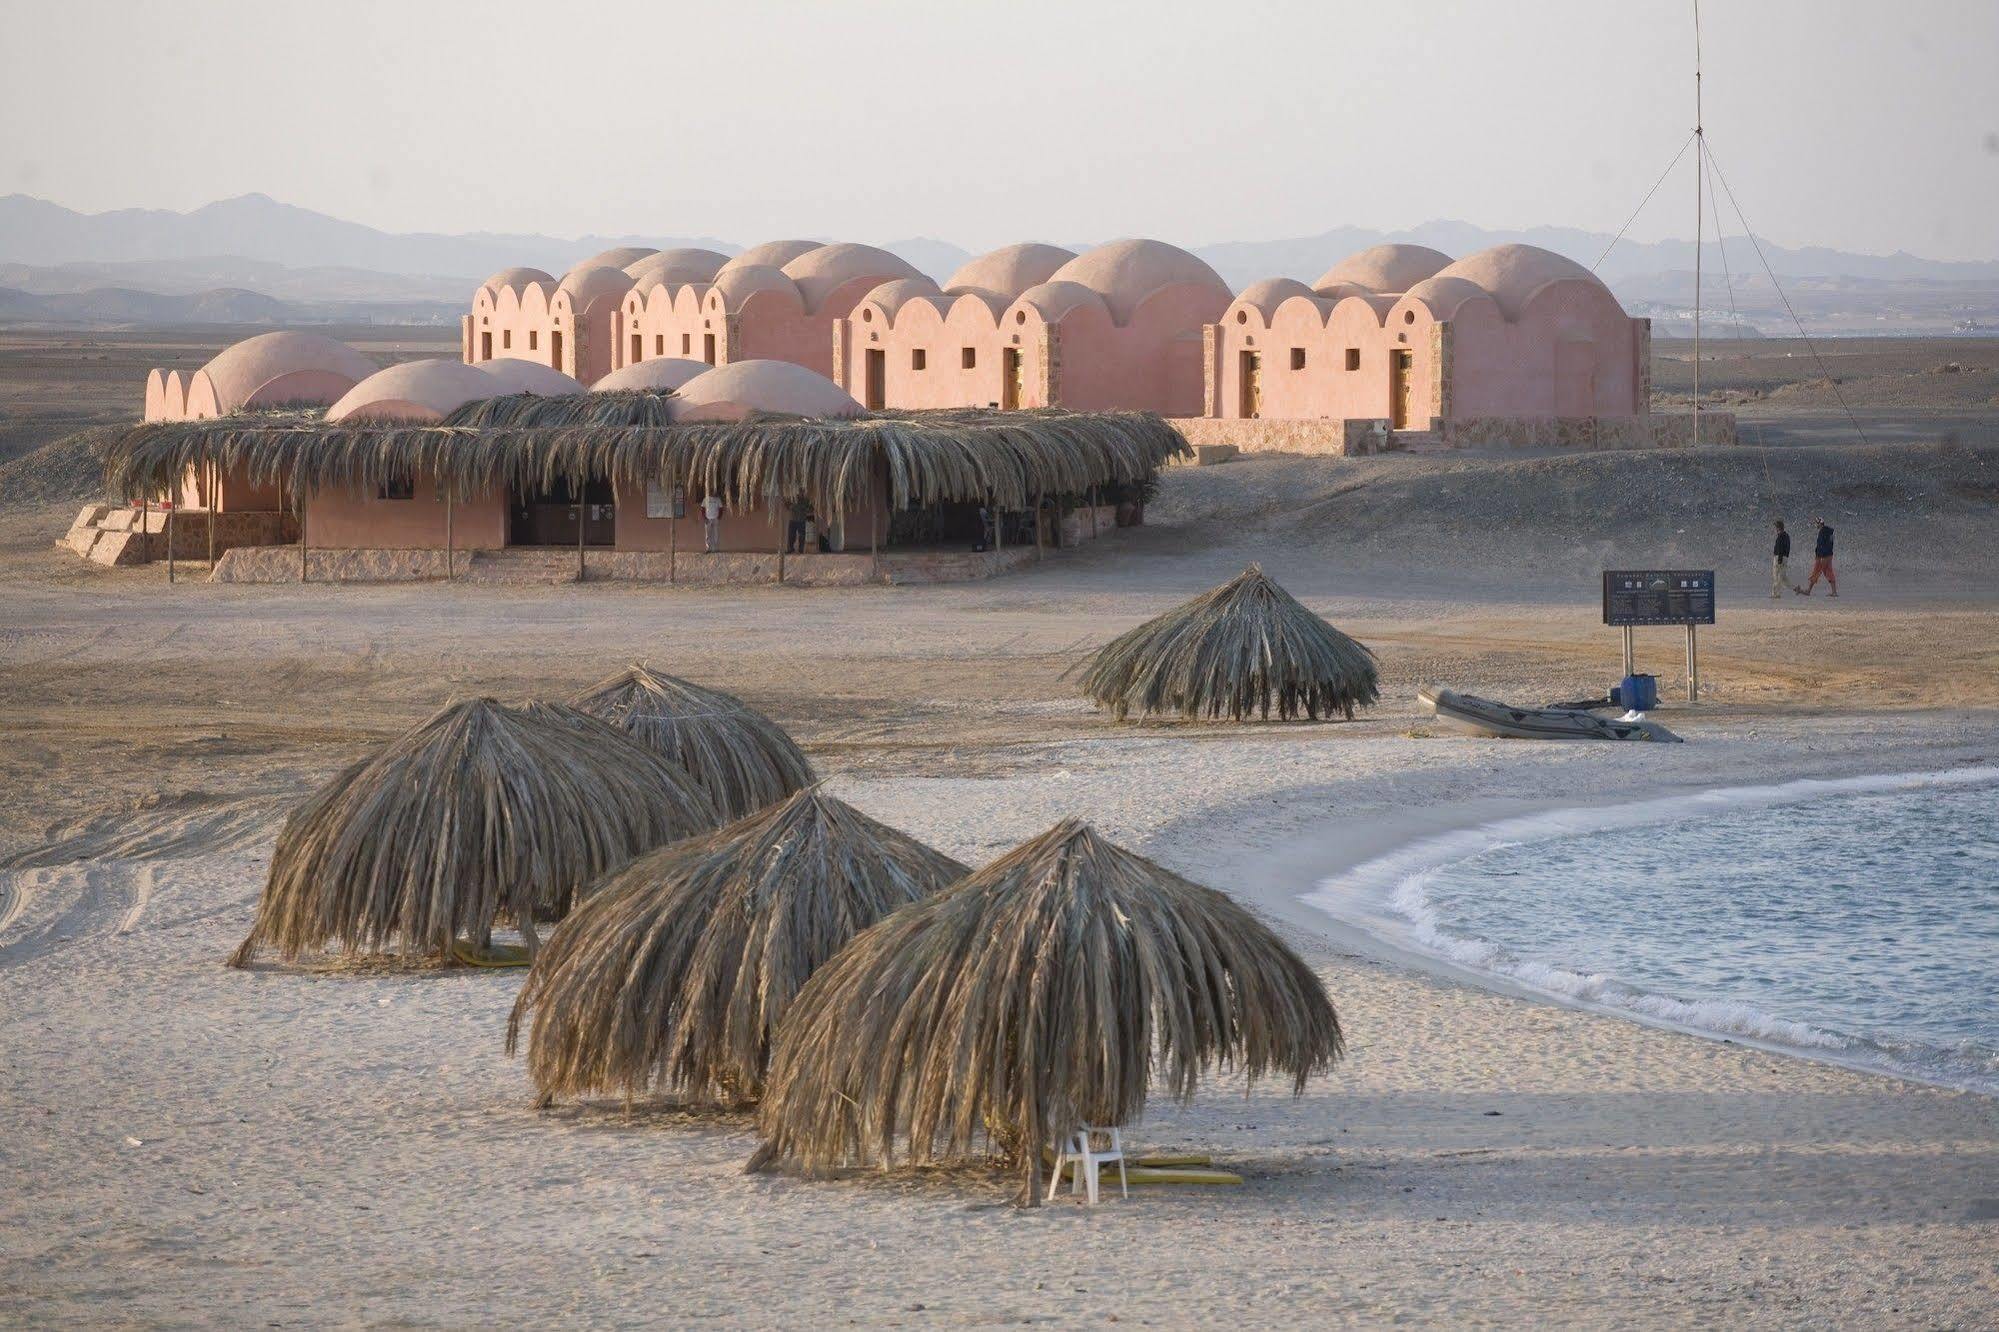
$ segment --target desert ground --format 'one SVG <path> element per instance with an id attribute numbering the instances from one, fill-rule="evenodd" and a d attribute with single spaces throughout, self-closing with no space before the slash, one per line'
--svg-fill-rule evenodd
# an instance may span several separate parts
<path id="1" fill-rule="evenodd" d="M 1999 1305 L 1999 1119 L 1992 1100 L 1500 993 L 1387 956 L 1298 900 L 1321 879 L 1412 836 L 1552 803 L 1591 803 L 1748 782 L 1999 762 L 1999 342 L 1821 343 L 1835 387 L 1800 347 L 1720 343 L 1702 390 L 1744 419 L 1746 446 L 1653 453 L 1264 457 L 1169 472 L 1144 527 L 991 582 L 905 589 L 226 585 L 88 565 L 51 547 L 94 485 L 86 432 L 130 420 L 149 364 L 198 365 L 219 343 L 195 329 L 172 335 L 0 341 L 0 1166 L 0 1323 L 865 1324 L 1147 1323 L 1989 1326 Z M 1185 1107 L 1154 1100 L 1134 1145 L 1206 1151 L 1245 1175 L 1240 1189 L 1141 1191 L 1098 1207 L 1013 1208 L 1010 1182 L 975 1169 L 820 1180 L 739 1173 L 755 1141 L 746 1120 L 672 1107 L 566 1106 L 544 1112 L 500 1039 L 519 973 L 230 968 L 286 809 L 339 767 L 455 696 L 562 695 L 635 660 L 735 691 L 791 729 L 841 797 L 967 861 L 984 861 L 1068 814 L 1267 913 L 1320 972 L 1348 1030 L 1350 1057 L 1299 1097 L 1219 1077 Z M 1381 656 L 1384 702 L 1350 724 L 1118 726 L 1089 709 L 1063 674 L 1101 641 L 1255 562 Z M 1599 624 L 1596 572 L 1610 563 L 1715 566 L 1721 621 L 1702 637 L 1703 701 L 1661 710 L 1686 746 L 1543 746 L 1447 737 L 1419 717 L 1413 691 L 1425 679 L 1527 703 L 1597 694 L 1619 670 L 1617 635 Z M 1768 519 L 1827 515 L 1840 531 L 1841 598 L 1768 598 Z M 1640 631 L 1639 657 L 1677 698 L 1678 631 Z M 1658 344 L 1653 383 L 1667 397 L 1691 389 L 1686 345 Z M 433 331 L 378 330 L 374 355 L 449 354 Z"/>

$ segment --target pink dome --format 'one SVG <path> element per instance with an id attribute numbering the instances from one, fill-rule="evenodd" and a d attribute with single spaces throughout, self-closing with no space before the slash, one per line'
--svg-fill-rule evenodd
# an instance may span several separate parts
<path id="1" fill-rule="evenodd" d="M 913 278 L 901 278 L 886 282 L 868 292 L 862 302 L 880 307 L 892 320 L 903 305 L 913 299 L 925 299 L 941 307 L 944 295 L 933 280 L 920 276 Z"/>
<path id="2" fill-rule="evenodd" d="M 901 258 L 876 247 L 847 243 L 819 246 L 784 265 L 783 272 L 798 285 L 808 311 L 817 311 L 837 288 L 860 279 L 872 279 L 879 282 L 900 278 L 921 278 L 922 274 Z"/>
<path id="3" fill-rule="evenodd" d="M 466 403 L 500 395 L 504 390 L 499 379 L 477 367 L 453 360 L 430 359 L 406 362 L 378 371 L 361 381 L 327 411 L 326 421 L 431 423 L 439 420 Z"/>
<path id="4" fill-rule="evenodd" d="M 590 386 L 590 391 L 597 392 L 649 390 L 663 392 L 674 391 L 692 379 L 715 368 L 702 361 L 677 358 L 655 358 L 634 363 L 605 375 Z"/>
<path id="5" fill-rule="evenodd" d="M 1094 248 L 1059 268 L 1051 280 L 1076 282 L 1100 294 L 1119 323 L 1127 323 L 1143 300 L 1165 287 L 1180 285 L 1197 285 L 1212 288 L 1224 307 L 1233 295 L 1218 274 L 1202 260 L 1180 248 L 1150 239 L 1121 239 Z"/>
<path id="6" fill-rule="evenodd" d="M 499 381 L 504 393 L 530 393 L 542 396 L 563 396 L 584 392 L 584 384 L 565 373 L 539 362 L 512 356 L 502 356 L 482 363 L 475 367 Z"/>
<path id="7" fill-rule="evenodd" d="M 606 266 L 579 267 L 566 274 L 557 289 L 557 294 L 568 293 L 574 308 L 581 310 L 604 298 L 619 299 L 632 288 L 632 280 L 620 267 Z"/>
<path id="8" fill-rule="evenodd" d="M 1054 280 L 1036 285 L 1024 292 L 1015 300 L 1014 305 L 1033 307 L 1047 323 L 1057 321 L 1077 306 L 1086 304 L 1108 309 L 1103 297 L 1090 288 L 1078 282 L 1059 280 Z"/>
<path id="9" fill-rule="evenodd" d="M 553 290 L 556 280 L 549 273 L 533 267 L 517 266 L 501 270 L 486 279 L 481 285 L 496 292 L 510 288 L 518 290 L 534 283 L 539 283 Z"/>
<path id="10" fill-rule="evenodd" d="M 950 276 L 943 287 L 954 294 L 967 291 L 996 295 L 1009 302 L 1025 291 L 1050 279 L 1061 267 L 1077 257 L 1074 252 L 1055 246 L 1037 243 L 1022 243 L 1004 247 L 971 259 Z"/>
<path id="11" fill-rule="evenodd" d="M 1325 272 L 1311 285 L 1322 294 L 1333 295 L 1342 287 L 1355 287 L 1369 292 L 1389 294 L 1405 292 L 1419 282 L 1440 272 L 1452 263 L 1450 256 L 1428 247 L 1403 244 L 1383 244 L 1368 248 L 1348 257 Z"/>
<path id="12" fill-rule="evenodd" d="M 1451 319 L 1465 301 L 1477 298 L 1490 298 L 1484 288 L 1461 277 L 1441 274 L 1416 283 L 1402 296 L 1404 301 L 1421 300 L 1438 320 Z"/>
<path id="13" fill-rule="evenodd" d="M 1234 304 L 1252 306 L 1268 319 L 1280 304 L 1294 296 L 1303 296 L 1309 299 L 1316 299 L 1316 293 L 1302 282 L 1288 278 L 1267 278 L 1252 284 L 1236 296 Z"/>
<path id="14" fill-rule="evenodd" d="M 1574 261 L 1544 248 L 1509 243 L 1490 248 L 1453 263 L 1437 276 L 1465 279 L 1490 294 L 1508 320 L 1517 320 L 1534 294 L 1551 283 L 1561 281 L 1582 281 L 1610 294 L 1594 274 Z"/>
<path id="15" fill-rule="evenodd" d="M 754 293 L 767 291 L 780 291 L 789 293 L 793 299 L 802 299 L 796 285 L 781 270 L 763 265 L 746 265 L 741 267 L 725 266 L 716 276 L 713 287 L 725 306 L 736 307 Z"/>
<path id="16" fill-rule="evenodd" d="M 711 282 L 719 269 L 728 262 L 727 257 L 716 252 L 698 248 L 684 247 L 659 251 L 625 267 L 625 272 L 642 290 L 660 282 L 671 286 L 689 282 Z"/>
<path id="17" fill-rule="evenodd" d="M 624 246 L 607 249 L 573 266 L 570 272 L 597 267 L 609 267 L 623 269 L 659 252 L 654 247 Z"/>
<path id="18" fill-rule="evenodd" d="M 676 413 L 676 420 L 734 420 L 753 412 L 768 412 L 810 417 L 854 416 L 862 410 L 861 405 L 831 380 L 803 366 L 788 362 L 752 359 L 713 368 L 684 382 L 676 396 L 683 405 Z"/>
<path id="19" fill-rule="evenodd" d="M 377 370 L 376 363 L 344 344 L 314 333 L 283 331 L 262 334 L 236 343 L 219 353 L 190 378 L 188 389 L 191 414 L 200 384 L 201 415 L 228 415 L 244 408 L 291 402 L 328 403 Z"/>
<path id="20" fill-rule="evenodd" d="M 723 271 L 745 266 L 764 266 L 780 268 L 805 254 L 822 247 L 823 242 L 804 240 L 777 240 L 763 243 L 746 250 L 730 259 L 723 267 Z"/>

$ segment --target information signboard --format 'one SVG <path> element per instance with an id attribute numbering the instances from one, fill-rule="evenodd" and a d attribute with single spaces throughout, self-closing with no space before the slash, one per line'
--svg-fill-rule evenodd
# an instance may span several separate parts
<path id="1" fill-rule="evenodd" d="M 1602 574 L 1603 623 L 1615 627 L 1712 624 L 1716 622 L 1714 572 L 1710 570 L 1607 570 Z"/>

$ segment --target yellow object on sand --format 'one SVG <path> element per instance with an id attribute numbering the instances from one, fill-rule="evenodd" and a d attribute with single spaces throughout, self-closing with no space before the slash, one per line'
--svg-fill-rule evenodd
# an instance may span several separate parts
<path id="1" fill-rule="evenodd" d="M 1214 1168 L 1190 1167 L 1157 1167 L 1131 1166 L 1127 1172 L 1127 1181 L 1131 1186 L 1150 1185 L 1240 1185 L 1244 1181 L 1239 1174 Z"/>
<path id="2" fill-rule="evenodd" d="M 463 964 L 477 967 L 494 968 L 516 968 L 530 965 L 532 958 L 524 945 L 497 945 L 484 952 L 480 952 L 464 941 L 456 941 L 453 947 L 453 958 Z"/>

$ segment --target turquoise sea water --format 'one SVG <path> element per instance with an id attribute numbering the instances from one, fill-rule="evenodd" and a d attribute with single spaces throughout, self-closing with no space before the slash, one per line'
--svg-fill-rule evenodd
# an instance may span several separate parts
<path id="1" fill-rule="evenodd" d="M 1378 878 L 1380 915 L 1422 951 L 1547 992 L 1714 1034 L 1744 1037 L 1966 1088 L 1999 1093 L 1999 770 L 1983 770 L 1708 792 L 1695 797 L 1508 821 L 1443 839 Z"/>

